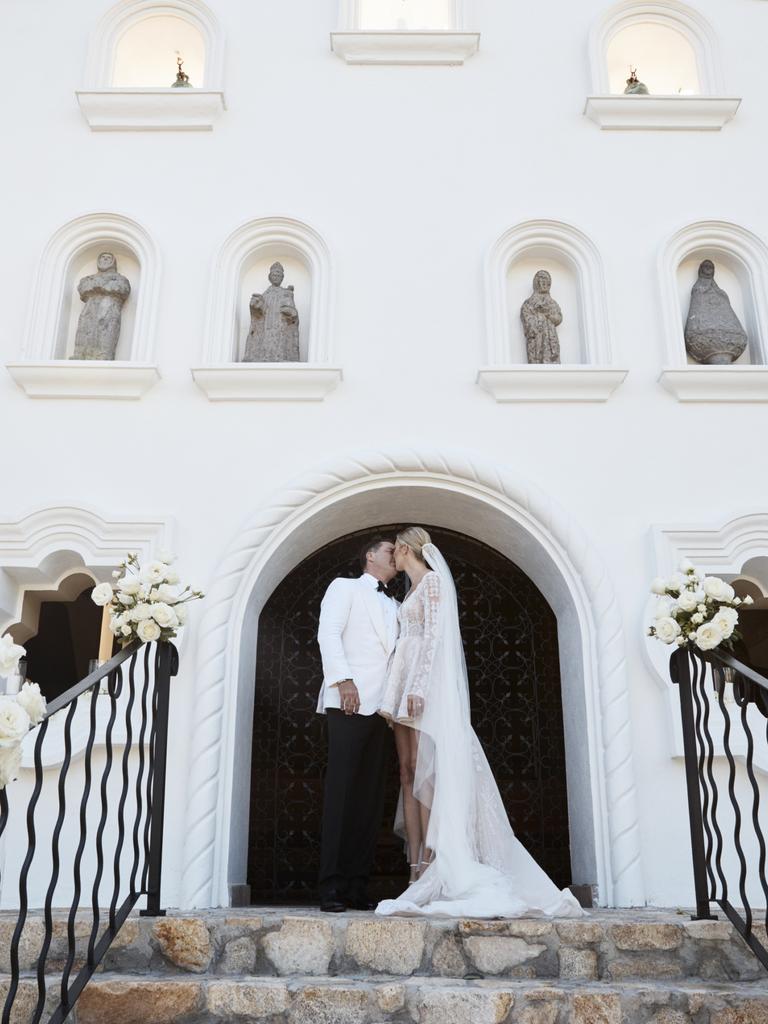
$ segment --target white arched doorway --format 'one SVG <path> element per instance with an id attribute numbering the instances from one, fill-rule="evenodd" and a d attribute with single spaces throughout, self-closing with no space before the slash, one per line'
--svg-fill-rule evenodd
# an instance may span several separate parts
<path id="1" fill-rule="evenodd" d="M 210 589 L 198 649 L 185 851 L 183 906 L 202 907 L 229 903 L 229 888 L 246 880 L 251 720 L 259 613 L 277 584 L 306 557 L 331 540 L 376 522 L 420 520 L 473 535 L 513 561 L 534 581 L 557 616 L 563 699 L 574 882 L 597 881 L 601 904 L 635 905 L 644 903 L 640 847 L 620 613 L 608 575 L 596 550 L 564 511 L 515 473 L 465 452 L 402 452 L 339 456 L 280 493 L 249 522 L 224 557 L 219 577 Z"/>

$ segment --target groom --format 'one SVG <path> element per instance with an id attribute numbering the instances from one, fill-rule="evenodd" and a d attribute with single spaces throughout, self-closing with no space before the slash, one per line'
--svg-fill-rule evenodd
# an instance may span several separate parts
<path id="1" fill-rule="evenodd" d="M 387 665 L 397 637 L 397 603 L 387 586 L 396 575 L 393 541 L 377 536 L 369 538 L 359 555 L 363 575 L 355 579 L 337 578 L 330 584 L 321 605 L 318 635 L 324 678 L 316 711 L 327 714 L 328 756 L 323 811 L 319 887 L 321 911 L 338 913 L 346 909 L 372 910 L 376 905 L 369 900 L 367 889 L 382 812 L 385 758 L 388 747 L 388 725 L 377 712 L 386 678 Z"/>

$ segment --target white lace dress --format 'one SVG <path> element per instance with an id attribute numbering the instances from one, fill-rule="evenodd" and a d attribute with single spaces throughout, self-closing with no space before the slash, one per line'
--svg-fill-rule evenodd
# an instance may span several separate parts
<path id="1" fill-rule="evenodd" d="M 426 684 L 432 667 L 437 639 L 437 618 L 439 603 L 439 578 L 436 572 L 428 571 L 410 592 L 398 611 L 400 631 L 379 712 L 384 717 L 391 721 L 412 725 L 415 720 L 408 715 L 407 699 L 409 695 L 424 697 Z"/>

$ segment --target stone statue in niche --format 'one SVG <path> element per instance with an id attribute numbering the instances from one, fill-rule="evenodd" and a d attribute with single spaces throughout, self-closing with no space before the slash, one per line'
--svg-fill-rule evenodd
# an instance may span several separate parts
<path id="1" fill-rule="evenodd" d="M 559 304 L 551 297 L 550 290 L 552 281 L 551 276 L 546 270 L 540 270 L 534 275 L 532 295 L 522 303 L 520 315 L 526 340 L 528 362 L 534 364 L 560 364 L 560 347 L 557 330 L 563 319 Z"/>
<path id="2" fill-rule="evenodd" d="M 244 362 L 300 362 L 299 333 L 299 315 L 295 303 L 293 285 L 283 288 L 284 269 L 281 263 L 275 261 L 270 268 L 269 275 L 270 286 L 262 293 L 252 294 L 250 302 L 251 324 L 245 347 Z"/>
<path id="3" fill-rule="evenodd" d="M 114 360 L 121 329 L 122 309 L 131 292 L 130 283 L 126 277 L 118 272 L 116 258 L 111 252 L 102 252 L 97 259 L 97 273 L 83 278 L 78 282 L 78 291 L 81 299 L 85 304 L 80 314 L 76 333 L 74 351 L 70 358 L 84 360 Z"/>
<path id="4" fill-rule="evenodd" d="M 687 353 L 697 362 L 707 364 L 730 364 L 743 354 L 747 345 L 747 334 L 732 307 L 727 293 L 717 285 L 714 279 L 715 267 L 713 261 L 706 259 L 699 265 L 698 278 L 692 289 L 688 316 L 685 327 L 685 340 Z"/>
<path id="5" fill-rule="evenodd" d="M 637 69 L 630 67 L 630 76 L 626 81 L 626 87 L 624 91 L 624 95 L 649 95 L 649 88 L 637 78 Z"/>
<path id="6" fill-rule="evenodd" d="M 171 84 L 171 88 L 192 88 L 192 86 L 187 73 L 183 71 L 183 66 L 184 62 L 180 55 L 177 58 L 177 72 L 175 81 Z"/>

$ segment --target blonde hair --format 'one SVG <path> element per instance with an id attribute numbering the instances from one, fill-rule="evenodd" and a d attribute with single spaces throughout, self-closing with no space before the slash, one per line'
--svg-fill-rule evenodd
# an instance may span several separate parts
<path id="1" fill-rule="evenodd" d="M 412 551 L 418 560 L 424 562 L 423 550 L 424 546 L 431 543 L 431 538 L 428 532 L 419 526 L 410 526 L 396 536 L 396 543 L 407 545 Z"/>

